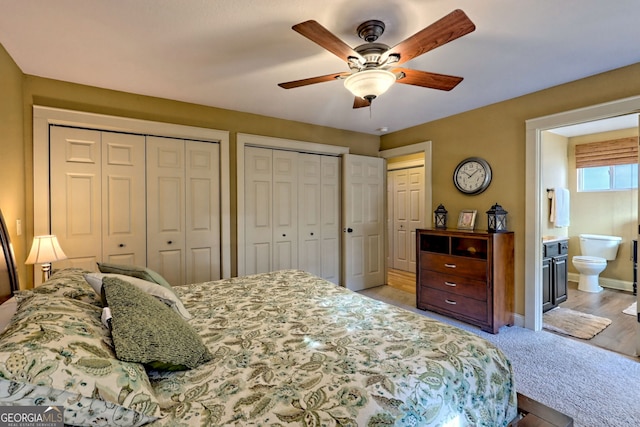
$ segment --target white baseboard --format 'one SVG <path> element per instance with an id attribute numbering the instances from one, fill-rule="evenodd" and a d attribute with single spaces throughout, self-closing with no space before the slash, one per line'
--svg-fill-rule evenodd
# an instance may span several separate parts
<path id="1" fill-rule="evenodd" d="M 599 283 L 602 287 L 619 290 L 631 292 L 633 291 L 633 283 L 626 281 L 601 277 L 599 279 Z M 579 278 L 579 273 L 568 273 L 568 281 L 578 282 Z"/>

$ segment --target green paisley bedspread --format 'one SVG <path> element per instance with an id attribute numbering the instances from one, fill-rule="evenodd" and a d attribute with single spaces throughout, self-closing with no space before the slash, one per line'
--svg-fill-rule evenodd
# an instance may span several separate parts
<path id="1" fill-rule="evenodd" d="M 471 333 L 352 292 L 301 271 L 283 271 L 174 288 L 193 317 L 189 322 L 203 338 L 215 358 L 193 370 L 178 372 L 148 372 L 152 387 L 160 405 L 163 417 L 149 426 L 212 426 L 227 425 L 248 426 L 505 426 L 516 416 L 516 394 L 512 367 L 503 354 L 490 343 Z"/>

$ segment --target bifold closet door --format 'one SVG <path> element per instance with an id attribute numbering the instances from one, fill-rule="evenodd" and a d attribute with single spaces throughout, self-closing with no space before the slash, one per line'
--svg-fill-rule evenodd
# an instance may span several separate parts
<path id="1" fill-rule="evenodd" d="M 402 169 L 388 172 L 388 178 L 392 181 L 391 188 L 393 200 L 392 220 L 393 262 L 391 266 L 397 269 L 414 272 L 416 271 L 416 229 L 421 228 L 424 221 L 424 167 L 413 167 L 415 168 Z"/>
<path id="2" fill-rule="evenodd" d="M 171 283 L 179 285 L 220 279 L 220 201 L 219 144 L 149 136 L 147 141 L 147 262 L 149 267 L 157 271 Z"/>
<path id="3" fill-rule="evenodd" d="M 185 270 L 186 259 L 185 254 L 185 152 L 184 141 L 166 138 L 147 136 L 147 263 L 148 267 L 158 272 L 170 283 L 174 285 L 181 285 L 186 283 Z"/>
<path id="4" fill-rule="evenodd" d="M 245 274 L 253 274 L 298 267 L 298 232 L 297 153 L 256 147 L 245 147 Z"/>
<path id="5" fill-rule="evenodd" d="M 51 126 L 50 131 L 51 232 L 56 235 L 68 259 L 58 264 L 62 267 L 70 266 L 93 271 L 97 270 L 96 262 L 113 262 L 145 265 L 146 260 L 144 195 L 145 191 L 144 168 L 145 141 L 143 136 L 57 126 Z"/>
<path id="6" fill-rule="evenodd" d="M 186 234 L 185 238 L 186 258 L 186 283 L 197 283 L 221 279 L 220 192 L 220 153 L 219 144 L 195 141 L 185 141 L 186 191 Z"/>
<path id="7" fill-rule="evenodd" d="M 339 204 L 340 196 L 340 158 L 302 153 L 298 155 L 299 167 L 298 194 L 299 207 L 298 214 L 298 227 L 299 268 L 338 284 L 339 280 L 340 231 L 340 208 Z"/>

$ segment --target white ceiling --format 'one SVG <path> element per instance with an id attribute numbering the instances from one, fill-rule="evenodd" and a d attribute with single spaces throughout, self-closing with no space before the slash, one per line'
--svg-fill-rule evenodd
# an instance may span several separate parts
<path id="1" fill-rule="evenodd" d="M 374 134 L 391 132 L 623 66 L 640 62 L 640 2 L 636 0 L 454 0 L 61 0 L 0 0 L 0 42 L 24 73 L 72 82 Z M 353 98 L 339 80 L 288 90 L 277 87 L 277 83 L 349 70 L 344 62 L 294 31 L 290 26 L 313 18 L 352 47 L 362 43 L 355 33 L 356 26 L 370 18 L 385 21 L 387 29 L 378 41 L 393 46 L 457 8 L 462 9 L 476 25 L 476 31 L 405 63 L 404 67 L 465 77 L 464 81 L 450 92 L 397 84 L 373 102 L 372 108 L 352 109 Z"/>

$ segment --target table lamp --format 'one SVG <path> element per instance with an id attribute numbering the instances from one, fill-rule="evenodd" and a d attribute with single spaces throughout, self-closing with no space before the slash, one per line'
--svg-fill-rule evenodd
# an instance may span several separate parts
<path id="1" fill-rule="evenodd" d="M 57 261 L 66 259 L 67 257 L 61 248 L 55 235 L 41 235 L 39 236 L 35 236 L 33 242 L 29 255 L 25 263 L 28 264 L 42 264 L 42 278 L 43 282 L 49 279 L 51 268 L 51 263 Z"/>

